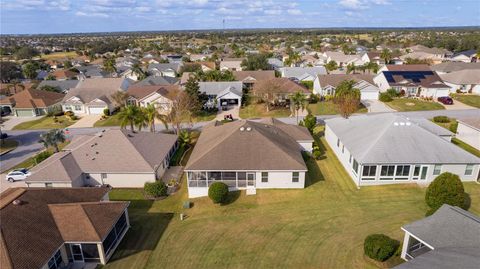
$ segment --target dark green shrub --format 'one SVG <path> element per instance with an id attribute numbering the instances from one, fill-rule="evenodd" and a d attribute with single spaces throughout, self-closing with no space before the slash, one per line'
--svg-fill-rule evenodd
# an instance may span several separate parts
<path id="1" fill-rule="evenodd" d="M 313 81 L 300 81 L 300 83 L 308 89 L 311 90 L 313 90 Z"/>
<path id="2" fill-rule="evenodd" d="M 450 119 L 446 116 L 436 116 L 433 118 L 434 122 L 441 123 L 446 123 L 450 122 Z"/>
<path id="3" fill-rule="evenodd" d="M 74 112 L 70 111 L 65 111 L 64 114 L 65 116 L 70 117 L 74 116 Z"/>
<path id="4" fill-rule="evenodd" d="M 316 94 L 311 94 L 309 98 L 309 103 L 314 104 L 318 103 L 320 99 L 320 97 Z"/>
<path id="5" fill-rule="evenodd" d="M 367 236 L 364 242 L 364 251 L 365 255 L 375 260 L 382 262 L 393 256 L 399 247 L 400 244 L 399 241 L 393 239 L 385 235 L 381 234 L 372 234 Z"/>
<path id="6" fill-rule="evenodd" d="M 167 187 L 164 182 L 160 181 L 155 181 L 157 182 L 146 182 L 144 186 L 144 190 L 147 195 L 154 197 L 166 196 L 167 194 Z"/>
<path id="7" fill-rule="evenodd" d="M 110 115 L 110 111 L 109 108 L 105 108 L 103 111 L 103 113 L 105 116 L 109 116 Z"/>
<path id="8" fill-rule="evenodd" d="M 391 96 L 387 93 L 380 93 L 379 98 L 380 101 L 385 102 L 391 102 L 393 100 Z"/>
<path id="9" fill-rule="evenodd" d="M 304 127 L 305 127 L 310 131 L 308 132 L 313 133 L 313 131 L 316 125 L 317 121 L 316 117 L 314 116 L 309 112 L 307 116 L 306 115 L 302 122 Z"/>
<path id="10" fill-rule="evenodd" d="M 452 123 L 451 123 L 449 127 L 449 130 L 454 133 L 457 133 L 458 126 L 458 122 L 456 121 Z"/>
<path id="11" fill-rule="evenodd" d="M 35 164 L 38 164 L 43 161 L 49 157 L 53 154 L 52 152 L 47 150 L 48 151 L 43 151 L 36 155 L 35 156 L 34 158 Z"/>
<path id="12" fill-rule="evenodd" d="M 399 97 L 400 93 L 395 90 L 396 89 L 391 88 L 389 89 L 388 89 L 386 93 L 391 97 L 393 98 L 395 97 Z"/>
<path id="13" fill-rule="evenodd" d="M 434 212 L 444 204 L 448 204 L 454 206 L 465 208 L 465 193 L 464 188 L 459 176 L 451 173 L 445 172 L 436 177 L 432 183 L 428 186 L 425 197 L 425 201 L 430 208 L 429 212 L 430 214 Z"/>
<path id="14" fill-rule="evenodd" d="M 215 182 L 209 187 L 208 194 L 209 198 L 215 203 L 221 203 L 225 201 L 227 197 L 229 192 L 228 187 L 225 183 L 221 182 Z"/>
<path id="15" fill-rule="evenodd" d="M 315 149 L 314 151 L 313 149 L 312 156 L 313 158 L 317 160 L 319 160 L 321 156 L 321 151 L 319 149 Z"/>

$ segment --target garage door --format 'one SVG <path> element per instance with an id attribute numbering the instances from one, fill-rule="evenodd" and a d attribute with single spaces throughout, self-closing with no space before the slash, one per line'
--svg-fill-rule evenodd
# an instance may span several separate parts
<path id="1" fill-rule="evenodd" d="M 361 94 L 361 100 L 378 100 L 379 91 L 362 91 Z"/>
<path id="2" fill-rule="evenodd" d="M 98 115 L 103 114 L 103 110 L 107 107 L 105 106 L 99 106 L 97 107 L 89 107 L 89 114 L 91 114 Z"/>
<path id="3" fill-rule="evenodd" d="M 25 110 L 17 109 L 14 111 L 16 112 L 16 116 L 19 117 L 30 117 L 34 116 L 33 110 L 29 109 Z"/>

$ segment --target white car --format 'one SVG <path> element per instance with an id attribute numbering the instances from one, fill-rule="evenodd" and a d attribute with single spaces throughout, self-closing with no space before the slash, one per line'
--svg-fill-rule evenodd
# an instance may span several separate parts
<path id="1" fill-rule="evenodd" d="M 16 169 L 9 172 L 6 176 L 6 180 L 10 182 L 12 182 L 26 179 L 27 177 L 31 175 L 31 174 L 28 170 L 24 168 L 19 168 L 21 169 Z"/>

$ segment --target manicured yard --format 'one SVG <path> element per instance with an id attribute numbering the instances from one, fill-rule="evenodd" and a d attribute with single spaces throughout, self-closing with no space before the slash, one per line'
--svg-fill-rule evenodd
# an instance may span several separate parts
<path id="1" fill-rule="evenodd" d="M 95 121 L 94 127 L 98 127 L 115 126 L 120 126 L 121 121 L 117 114 L 114 114 L 108 117 L 109 118 L 98 120 L 96 123 Z"/>
<path id="2" fill-rule="evenodd" d="M 309 104 L 308 107 L 311 111 L 313 115 L 332 115 L 339 114 L 338 108 L 336 106 L 333 102 L 334 101 L 323 101 L 315 104 Z M 361 104 L 356 112 L 357 113 L 367 113 L 367 108 Z"/>
<path id="3" fill-rule="evenodd" d="M 401 112 L 404 111 L 411 111 L 434 110 L 441 110 L 446 108 L 442 105 L 438 103 L 431 101 L 426 101 L 418 99 L 404 98 L 396 98 L 390 102 L 386 102 L 387 105 L 396 110 Z"/>
<path id="4" fill-rule="evenodd" d="M 456 138 L 452 138 L 452 143 L 460 147 L 468 152 L 473 153 L 471 154 L 478 156 L 476 157 L 480 157 L 480 150 L 477 149 L 462 141 Z"/>
<path id="5" fill-rule="evenodd" d="M 240 118 L 245 119 L 253 118 L 272 117 L 287 117 L 291 115 L 291 111 L 289 109 L 285 108 L 275 107 L 277 108 L 271 108 L 269 112 L 266 111 L 266 108 L 264 104 L 249 104 L 248 106 L 240 108 Z"/>
<path id="6" fill-rule="evenodd" d="M 323 138 L 321 144 L 326 153 L 320 161 L 309 160 L 308 188 L 300 190 L 257 190 L 257 195 L 247 197 L 244 192 L 233 194 L 231 198 L 232 202 L 224 206 L 214 206 L 208 198 L 190 199 L 195 205 L 190 209 L 182 209 L 182 202 L 187 199 L 186 187 L 182 187 L 179 193 L 160 201 L 145 201 L 140 190 L 115 189 L 110 194 L 111 200 L 132 200 L 129 211 L 132 227 L 106 268 L 377 268 L 363 256 L 363 242 L 366 236 L 372 233 L 384 233 L 398 240 L 402 240 L 403 234 L 400 228 L 404 224 L 423 218 L 427 209 L 424 200 L 425 189 L 415 185 L 398 185 L 365 187 L 357 189 Z M 480 185 L 468 182 L 465 187 L 472 200 L 471 211 L 480 215 Z M 180 222 L 179 213 L 187 214 L 186 220 Z"/>
<path id="7" fill-rule="evenodd" d="M 76 52 L 72 51 L 73 52 L 58 52 L 47 54 L 42 54 L 41 57 L 42 59 L 49 60 L 54 60 L 66 58 L 73 58 L 78 56 Z"/>
<path id="8" fill-rule="evenodd" d="M 5 151 L 5 153 L 14 149 L 18 146 L 18 141 L 11 139 L 2 139 L 0 143 L 0 154 L 3 154 Z"/>
<path id="9" fill-rule="evenodd" d="M 454 94 L 453 97 L 454 99 L 458 100 L 463 103 L 467 105 L 472 106 L 478 108 L 480 108 L 480 96 L 476 95 L 460 94 Z"/>
<path id="10" fill-rule="evenodd" d="M 64 116 L 60 116 L 56 117 L 58 121 L 59 122 L 54 122 L 54 117 L 46 117 L 46 116 L 39 119 L 31 121 L 21 123 L 17 125 L 13 128 L 13 130 L 17 130 L 38 129 L 62 129 L 67 127 L 71 125 L 76 122 L 71 120 Z"/>

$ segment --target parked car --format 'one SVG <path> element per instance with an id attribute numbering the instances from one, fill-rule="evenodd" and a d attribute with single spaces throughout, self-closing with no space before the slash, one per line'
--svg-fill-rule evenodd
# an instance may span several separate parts
<path id="1" fill-rule="evenodd" d="M 31 175 L 31 174 L 28 170 L 24 168 L 19 168 L 21 169 L 16 169 L 9 172 L 6 176 L 6 180 L 10 182 L 12 182 L 26 179 L 27 177 Z"/>
<path id="2" fill-rule="evenodd" d="M 453 99 L 451 97 L 445 96 L 443 97 L 438 97 L 438 99 L 437 100 L 443 104 L 448 105 L 452 105 L 453 103 Z"/>

